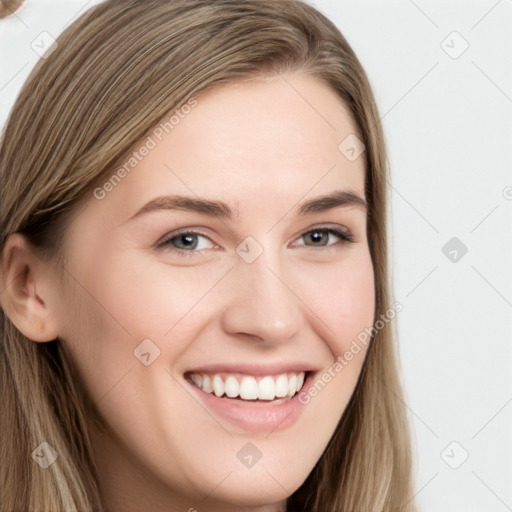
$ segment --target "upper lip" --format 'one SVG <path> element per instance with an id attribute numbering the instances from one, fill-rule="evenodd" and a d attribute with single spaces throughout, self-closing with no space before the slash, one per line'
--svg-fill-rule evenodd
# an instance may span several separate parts
<path id="1" fill-rule="evenodd" d="M 184 372 L 185 374 L 198 373 L 214 374 L 219 373 L 239 373 L 256 376 L 269 375 L 275 375 L 292 372 L 314 372 L 319 369 L 307 362 L 291 362 L 275 362 L 261 363 L 257 364 L 253 363 L 221 364 L 211 364 L 195 367 Z"/>

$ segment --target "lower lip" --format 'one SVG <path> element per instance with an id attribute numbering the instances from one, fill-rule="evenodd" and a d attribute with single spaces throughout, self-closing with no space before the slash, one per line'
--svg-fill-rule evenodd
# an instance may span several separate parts
<path id="1" fill-rule="evenodd" d="M 270 402 L 259 401 L 255 402 L 218 397 L 214 394 L 205 392 L 190 382 L 186 381 L 205 405 L 216 416 L 226 419 L 246 431 L 255 432 L 277 432 L 288 428 L 297 421 L 305 406 L 299 402 L 299 395 L 305 393 L 313 381 L 311 372 L 305 381 L 301 391 L 295 394 L 293 398 L 284 400 L 280 399 Z"/>

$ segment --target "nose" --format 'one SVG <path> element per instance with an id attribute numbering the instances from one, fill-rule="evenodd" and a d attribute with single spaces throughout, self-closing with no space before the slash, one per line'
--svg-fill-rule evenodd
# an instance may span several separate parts
<path id="1" fill-rule="evenodd" d="M 256 338 L 261 342 L 271 345 L 283 343 L 294 338 L 296 334 L 304 328 L 305 320 L 302 308 L 303 304 L 294 292 L 291 272 L 281 272 L 275 263 L 271 266 L 264 252 L 257 260 L 251 263 L 239 261 L 231 273 L 227 303 L 222 316 L 222 324 L 224 331 L 234 335 L 242 334 Z"/>

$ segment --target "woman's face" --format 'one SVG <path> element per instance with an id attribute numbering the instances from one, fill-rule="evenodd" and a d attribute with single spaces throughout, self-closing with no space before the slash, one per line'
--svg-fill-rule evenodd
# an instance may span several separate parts
<path id="1" fill-rule="evenodd" d="M 65 236 L 66 279 L 53 298 L 62 342 L 70 349 L 87 391 L 110 432 L 101 432 L 89 421 L 105 500 L 123 510 L 182 511 L 279 510 L 279 504 L 302 484 L 324 451 L 354 390 L 366 354 L 364 348 L 349 361 L 343 356 L 359 333 L 372 324 L 374 312 L 374 278 L 366 231 L 363 155 L 355 159 L 350 146 L 355 127 L 344 104 L 328 86 L 308 76 L 296 74 L 220 87 L 198 97 L 196 105 L 179 111 L 178 120 L 143 140 L 123 180 L 90 196 L 76 213 Z M 299 393 L 295 393 L 305 373 L 306 379 Z M 334 365 L 340 355 L 344 364 Z"/>

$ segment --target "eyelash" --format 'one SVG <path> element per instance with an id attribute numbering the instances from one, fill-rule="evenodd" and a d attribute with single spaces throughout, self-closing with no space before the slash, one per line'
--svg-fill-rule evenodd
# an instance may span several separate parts
<path id="1" fill-rule="evenodd" d="M 177 248 L 170 245 L 173 240 L 181 236 L 188 235 L 198 235 L 207 238 L 211 241 L 208 236 L 201 232 L 190 230 L 185 230 L 183 231 L 175 232 L 165 236 L 165 237 L 155 244 L 157 248 L 163 248 L 168 246 L 171 251 L 181 256 L 192 257 L 203 252 L 203 250 L 186 250 Z M 349 243 L 355 243 L 350 233 L 330 228 L 319 228 L 311 229 L 301 234 L 299 238 L 301 238 L 308 235 L 308 234 L 320 232 L 326 234 L 333 234 L 341 239 L 340 246 Z M 335 246 L 339 244 L 333 244 L 326 246 L 309 246 L 303 245 L 303 247 L 310 247 L 314 249 L 332 250 L 334 245 Z"/>

